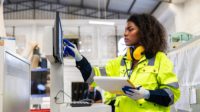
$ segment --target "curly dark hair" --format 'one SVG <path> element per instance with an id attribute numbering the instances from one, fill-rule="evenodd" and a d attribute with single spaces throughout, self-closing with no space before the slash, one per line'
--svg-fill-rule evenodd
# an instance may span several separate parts
<path id="1" fill-rule="evenodd" d="M 143 45 L 145 49 L 145 53 L 147 58 L 150 58 L 156 55 L 157 52 L 160 51 L 165 52 L 165 51 L 167 47 L 166 33 L 165 29 L 161 23 L 154 17 L 152 15 L 146 14 L 133 14 L 128 18 L 127 22 L 133 22 L 139 29 L 140 41 L 142 45 Z"/>

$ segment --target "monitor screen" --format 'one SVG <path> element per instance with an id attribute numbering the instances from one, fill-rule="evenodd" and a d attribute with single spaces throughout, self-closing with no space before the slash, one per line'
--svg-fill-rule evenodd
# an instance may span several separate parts
<path id="1" fill-rule="evenodd" d="M 53 55 L 55 59 L 55 62 L 58 63 L 62 63 L 63 61 L 63 34 L 61 22 L 59 15 L 58 11 L 57 13 L 56 11 L 56 18 L 53 29 Z"/>
<path id="2" fill-rule="evenodd" d="M 84 94 L 87 90 L 88 92 L 88 83 L 82 82 L 72 82 L 72 88 L 71 93 L 72 97 L 72 101 L 79 101 L 84 99 Z"/>

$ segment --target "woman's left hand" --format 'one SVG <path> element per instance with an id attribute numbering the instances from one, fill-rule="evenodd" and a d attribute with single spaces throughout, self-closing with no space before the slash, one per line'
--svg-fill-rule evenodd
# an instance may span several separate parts
<path id="1" fill-rule="evenodd" d="M 140 86 L 136 88 L 133 88 L 129 86 L 124 86 L 122 89 L 125 94 L 129 97 L 135 100 L 143 99 L 143 98 L 147 99 L 151 96 L 150 95 L 149 91 Z"/>

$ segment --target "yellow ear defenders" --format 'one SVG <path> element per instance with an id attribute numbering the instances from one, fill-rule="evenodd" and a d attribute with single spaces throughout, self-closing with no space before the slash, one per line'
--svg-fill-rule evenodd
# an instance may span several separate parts
<path id="1" fill-rule="evenodd" d="M 145 50 L 143 46 L 139 45 L 141 46 L 136 47 L 135 49 L 131 47 L 130 46 L 127 50 L 127 59 L 130 60 L 135 59 L 136 60 L 140 60 L 142 56 L 142 54 L 144 51 Z"/>

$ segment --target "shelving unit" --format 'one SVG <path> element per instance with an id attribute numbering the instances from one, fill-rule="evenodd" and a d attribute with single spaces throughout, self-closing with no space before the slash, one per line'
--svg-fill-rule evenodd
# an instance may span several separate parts
<path id="1" fill-rule="evenodd" d="M 46 74 L 50 73 L 50 69 L 48 68 L 35 68 L 37 69 L 33 69 L 32 68 L 31 73 L 35 74 L 33 73 L 38 73 L 36 74 L 41 73 Z"/>
<path id="2" fill-rule="evenodd" d="M 37 84 L 42 83 L 40 84 L 46 85 L 48 79 L 49 80 L 46 75 L 50 74 L 50 69 L 48 68 L 35 68 L 37 69 L 32 69 L 31 72 L 31 77 L 32 85 L 34 81 L 34 85 L 30 86 L 32 87 L 31 90 L 31 103 L 30 108 L 32 109 L 31 112 L 49 112 L 50 106 L 50 97 L 44 92 L 38 93 L 41 91 L 37 91 Z"/>
<path id="3" fill-rule="evenodd" d="M 44 84 L 44 85 L 46 84 L 48 79 L 47 80 L 47 76 L 50 72 L 50 69 L 48 68 L 39 68 L 35 69 L 32 69 L 31 72 L 31 86 L 32 84 L 31 88 L 32 86 L 31 91 L 32 96 L 37 97 L 42 97 L 47 96 L 44 92 L 40 91 L 37 91 L 37 84 Z"/>

